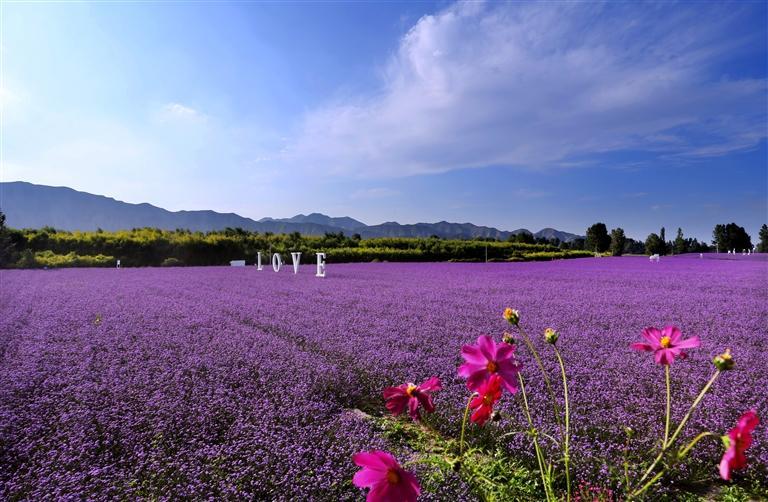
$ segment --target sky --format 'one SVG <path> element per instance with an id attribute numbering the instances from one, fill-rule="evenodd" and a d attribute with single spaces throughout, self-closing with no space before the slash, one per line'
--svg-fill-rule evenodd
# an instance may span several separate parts
<path id="1" fill-rule="evenodd" d="M 184 2 L 18 3 L 0 2 L 2 150 L 1 180 L 65 186 L 134 203 L 147 202 L 171 210 L 213 209 L 259 219 L 314 212 L 353 217 L 366 223 L 467 222 L 506 229 L 551 227 L 580 234 L 599 220 L 640 240 L 666 226 L 668 237 L 680 226 L 686 235 L 710 241 L 714 224 L 735 221 L 753 235 L 768 218 L 768 8 L 767 2 L 511 2 Z"/>

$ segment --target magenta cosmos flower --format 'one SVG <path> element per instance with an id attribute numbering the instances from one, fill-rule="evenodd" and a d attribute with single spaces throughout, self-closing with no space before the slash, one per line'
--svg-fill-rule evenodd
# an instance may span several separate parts
<path id="1" fill-rule="evenodd" d="M 755 410 L 749 410 L 742 415 L 738 422 L 737 426 L 730 431 L 728 435 L 729 441 L 729 446 L 722 459 L 720 465 L 720 475 L 725 480 L 731 480 L 731 470 L 745 468 L 748 462 L 743 452 L 751 445 L 752 439 L 751 433 L 760 422 Z"/>
<path id="2" fill-rule="evenodd" d="M 698 335 L 683 341 L 680 329 L 674 326 L 665 326 L 662 330 L 652 327 L 644 328 L 642 334 L 648 343 L 640 342 L 631 344 L 631 348 L 643 351 L 654 352 L 655 356 L 655 360 L 657 364 L 666 365 L 673 363 L 676 357 L 683 359 L 687 356 L 683 349 L 695 348 L 700 346 L 700 341 Z"/>
<path id="3" fill-rule="evenodd" d="M 470 403 L 470 408 L 474 410 L 470 420 L 482 426 L 490 417 L 493 411 L 493 407 L 497 401 L 502 397 L 502 378 L 497 374 L 493 374 L 482 384 L 478 390 L 478 396 L 473 399 Z"/>
<path id="4" fill-rule="evenodd" d="M 396 416 L 403 412 L 406 406 L 408 407 L 410 416 L 415 420 L 420 420 L 421 416 L 419 410 L 419 405 L 423 406 L 428 413 L 434 412 L 434 405 L 430 393 L 442 389 L 439 378 L 435 377 L 431 377 L 418 386 L 411 383 L 404 384 L 396 387 L 388 387 L 383 392 L 383 396 L 386 401 L 386 408 Z"/>
<path id="5" fill-rule="evenodd" d="M 402 468 L 390 453 L 382 451 L 371 451 L 367 452 L 359 452 L 353 456 L 354 463 L 363 468 L 353 476 L 353 484 L 360 488 L 371 488 L 365 501 L 370 502 L 415 502 L 420 492 L 420 486 L 415 476 Z"/>
<path id="6" fill-rule="evenodd" d="M 467 387 L 474 391 L 479 391 L 481 385 L 492 375 L 498 375 L 501 379 L 501 383 L 505 389 L 512 393 L 517 392 L 517 375 L 522 366 L 515 363 L 513 358 L 515 347 L 503 341 L 497 345 L 489 335 L 481 335 L 477 341 L 477 345 L 467 345 L 463 346 L 461 353 L 466 362 L 458 368 L 458 372 L 460 376 L 467 378 Z"/>

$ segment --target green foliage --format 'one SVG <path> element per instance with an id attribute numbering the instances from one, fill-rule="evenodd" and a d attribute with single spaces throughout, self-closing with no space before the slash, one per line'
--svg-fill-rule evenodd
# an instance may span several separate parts
<path id="1" fill-rule="evenodd" d="M 676 237 L 673 244 L 674 254 L 682 254 L 687 252 L 688 248 L 686 240 L 684 239 L 682 229 L 678 228 Z"/>
<path id="2" fill-rule="evenodd" d="M 768 225 L 764 224 L 760 227 L 759 236 L 760 241 L 759 242 L 757 251 L 763 253 L 768 253 Z"/>
<path id="3" fill-rule="evenodd" d="M 626 242 L 626 237 L 623 228 L 616 228 L 611 231 L 610 241 L 610 251 L 613 256 L 622 256 Z"/>
<path id="4" fill-rule="evenodd" d="M 11 263 L 12 246 L 10 236 L 5 224 L 6 217 L 4 213 L 0 210 L 0 267 L 4 266 Z"/>
<path id="5" fill-rule="evenodd" d="M 589 251 L 601 253 L 608 250 L 611 242 L 611 238 L 608 234 L 607 228 L 604 223 L 596 223 L 588 228 L 586 234 L 585 246 L 584 249 Z"/>
<path id="6" fill-rule="evenodd" d="M 377 238 L 364 240 L 339 233 L 328 233 L 323 236 L 303 236 L 297 233 L 276 235 L 269 233 L 261 234 L 231 227 L 219 232 L 192 232 L 181 229 L 173 231 L 145 228 L 122 231 L 68 232 L 46 228 L 37 230 L 10 230 L 12 243 L 17 251 L 11 264 L 21 267 L 54 266 L 114 266 L 114 259 L 120 259 L 123 266 L 186 266 L 225 265 L 231 260 L 245 259 L 249 263 L 254 263 L 258 252 L 262 252 L 262 261 L 266 263 L 272 253 L 280 253 L 285 261 L 290 260 L 290 252 L 302 252 L 302 263 L 314 262 L 316 252 L 326 252 L 328 263 L 382 261 L 486 261 L 509 261 L 546 260 L 587 256 L 591 253 L 568 251 L 550 243 L 539 244 L 485 240 L 447 240 L 436 238 Z M 49 252 L 57 257 L 38 254 L 43 252 Z"/>
<path id="7" fill-rule="evenodd" d="M 651 233 L 647 238 L 645 242 L 645 253 L 649 255 L 657 254 L 661 255 L 665 253 L 666 246 L 663 240 L 656 233 Z"/>
<path id="8" fill-rule="evenodd" d="M 713 242 L 719 251 L 723 252 L 734 249 L 738 252 L 752 248 L 751 238 L 746 232 L 744 228 L 739 226 L 735 223 L 719 224 L 714 227 L 713 234 Z"/>
<path id="9" fill-rule="evenodd" d="M 116 263 L 114 257 L 102 255 L 78 255 L 73 252 L 65 254 L 56 254 L 49 250 L 34 253 L 34 267 L 41 267 L 57 268 L 62 267 L 97 267 L 112 266 Z"/>

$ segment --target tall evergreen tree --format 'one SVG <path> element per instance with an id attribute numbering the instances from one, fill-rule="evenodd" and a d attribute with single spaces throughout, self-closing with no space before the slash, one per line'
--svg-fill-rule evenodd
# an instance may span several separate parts
<path id="1" fill-rule="evenodd" d="M 673 248 L 675 254 L 682 254 L 688 252 L 687 246 L 687 242 L 684 238 L 682 229 L 678 228 L 676 237 L 674 243 Z"/>
<path id="2" fill-rule="evenodd" d="M 768 253 L 768 224 L 763 224 L 760 229 L 759 233 L 759 237 L 758 252 L 764 253 Z"/>
<path id="3" fill-rule="evenodd" d="M 623 228 L 616 228 L 611 231 L 611 236 L 610 249 L 612 256 L 621 256 L 624 250 L 626 242 L 626 237 Z"/>
<path id="4" fill-rule="evenodd" d="M 599 222 L 589 227 L 586 232 L 585 250 L 603 253 L 608 250 L 611 242 L 611 239 L 609 235 L 605 224 Z"/>

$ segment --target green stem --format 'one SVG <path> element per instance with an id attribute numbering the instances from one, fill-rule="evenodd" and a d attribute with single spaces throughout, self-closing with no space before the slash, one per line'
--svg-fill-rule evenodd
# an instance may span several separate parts
<path id="1" fill-rule="evenodd" d="M 678 454 L 678 458 L 682 459 L 700 440 L 706 437 L 711 436 L 716 436 L 716 434 L 711 432 L 703 432 L 698 435 L 684 448 Z"/>
<path id="2" fill-rule="evenodd" d="M 721 371 L 717 369 L 713 375 L 701 391 L 688 411 L 680 423 L 670 439 L 669 442 L 670 446 L 672 444 L 680 433 L 687 422 L 690 418 L 693 412 L 700 402 L 719 376 Z"/>
<path id="3" fill-rule="evenodd" d="M 541 372 L 549 395 L 554 409 L 555 419 L 562 435 L 563 432 L 563 425 L 560 417 L 561 413 L 554 394 L 550 379 L 536 350 L 530 338 L 522 327 L 518 324 L 517 326 L 523 338 L 524 342 L 532 354 Z"/>
<path id="4" fill-rule="evenodd" d="M 684 417 L 667 443 L 662 449 L 658 455 L 639 481 L 640 484 L 649 476 L 658 463 L 663 457 L 664 453 L 671 447 L 696 408 L 722 371 L 716 370 L 712 377 L 709 380 L 702 389 Z M 631 497 L 641 493 L 650 485 L 646 484 L 643 488 L 638 491 L 633 492 L 630 496 Z M 652 479 L 656 480 L 664 473 L 664 468 L 657 476 Z"/>
<path id="5" fill-rule="evenodd" d="M 636 497 L 640 495 L 661 478 L 665 471 L 664 469 L 658 473 L 650 480 L 639 490 L 631 494 L 629 498 L 631 499 Z"/>
<path id="6" fill-rule="evenodd" d="M 533 424 L 528 404 L 524 381 L 522 374 L 518 372 L 518 375 L 524 407 L 524 411 L 529 427 L 529 433 L 532 437 L 543 486 L 548 501 L 555 498 L 550 496 L 550 489 L 544 469 L 544 456 L 538 443 L 537 434 Z"/>
<path id="7" fill-rule="evenodd" d="M 466 429 L 466 425 L 469 413 L 470 405 L 472 401 L 476 394 L 477 393 L 473 392 L 468 399 L 463 418 L 460 439 L 460 457 L 463 457 L 465 431 Z"/>
<path id="8" fill-rule="evenodd" d="M 629 453 L 629 449 L 631 437 L 629 432 L 627 432 L 627 437 L 623 454 L 624 460 L 625 489 L 628 494 L 630 489 L 629 470 L 629 463 L 628 459 Z"/>
<path id="9" fill-rule="evenodd" d="M 559 362 L 562 376 L 564 393 L 565 415 L 565 428 L 563 444 L 564 461 L 567 487 L 567 501 L 570 501 L 571 497 L 571 485 L 569 467 L 569 426 L 570 422 L 569 417 L 569 399 L 567 379 L 564 363 L 560 353 L 556 345 L 553 345 L 556 356 Z"/>
<path id="10" fill-rule="evenodd" d="M 665 428 L 664 437 L 662 445 L 662 449 L 666 449 L 669 436 L 670 423 L 671 413 L 671 396 L 670 373 L 670 366 L 668 363 L 665 367 L 666 395 L 666 403 L 665 424 Z"/>

